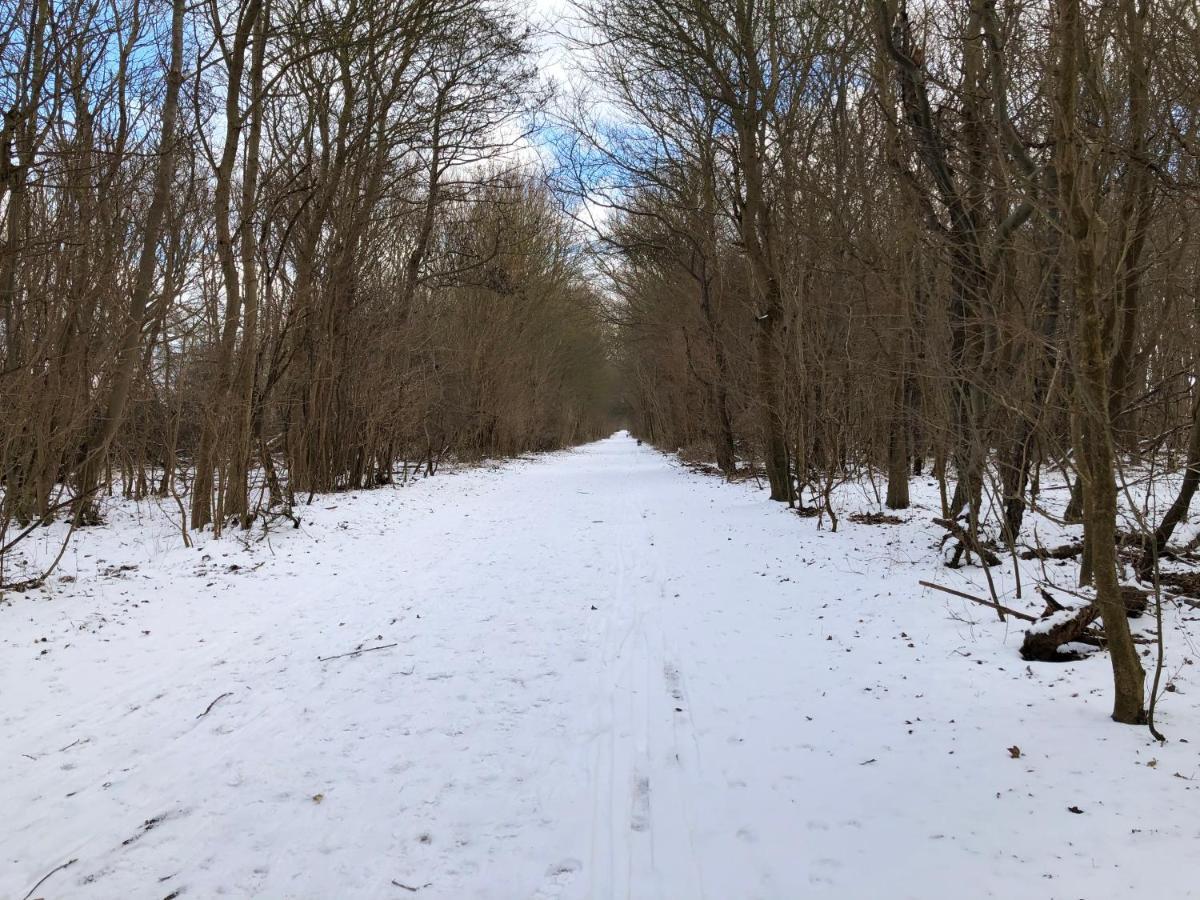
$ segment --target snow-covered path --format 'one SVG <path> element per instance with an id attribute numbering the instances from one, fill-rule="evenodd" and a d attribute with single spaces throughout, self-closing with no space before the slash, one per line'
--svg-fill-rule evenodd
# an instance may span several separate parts
<path id="1" fill-rule="evenodd" d="M 22 898 L 39 878 L 70 859 L 33 897 L 495 898 L 1116 897 L 1135 889 L 1192 897 L 1200 867 L 1199 719 L 1185 679 L 1162 715 L 1176 740 L 1164 747 L 1106 721 L 1106 660 L 1028 670 L 997 623 L 955 606 L 978 625 L 949 621 L 944 598 L 921 596 L 915 582 L 937 566 L 924 528 L 848 526 L 834 535 L 768 504 L 754 488 L 695 475 L 621 434 L 570 453 L 429 479 L 413 487 L 323 498 L 306 512 L 304 527 L 247 547 L 230 537 L 185 550 L 156 506 L 146 520 L 80 536 L 51 599 L 19 598 L 0 615 L 0 898 Z M 394 643 L 394 647 L 322 662 L 317 658 Z"/>

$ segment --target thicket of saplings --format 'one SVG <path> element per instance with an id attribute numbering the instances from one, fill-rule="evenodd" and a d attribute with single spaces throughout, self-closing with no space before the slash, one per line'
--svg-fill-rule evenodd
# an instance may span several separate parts
<path id="1" fill-rule="evenodd" d="M 192 4 L 177 0 L 15 0 L 0 6 L 0 409 L 0 563 L 39 524 L 64 517 L 77 527 L 98 521 L 105 494 L 175 497 L 182 534 L 289 515 L 314 492 L 385 484 L 419 466 L 430 473 L 447 456 L 469 460 L 561 447 L 604 434 L 610 417 L 610 337 L 567 220 L 544 184 L 504 154 L 540 97 L 527 29 L 513 12 L 487 0 L 228 0 Z"/>
<path id="2" fill-rule="evenodd" d="M 1200 231 L 1200 23 L 1189 0 L 995 2 L 989 0 L 593 0 L 585 9 L 595 85 L 605 90 L 603 105 L 579 103 L 559 176 L 565 189 L 590 190 L 610 207 L 606 265 L 621 303 L 621 368 L 637 432 L 662 446 L 690 448 L 732 475 L 745 460 L 760 464 L 775 500 L 836 514 L 830 495 L 839 484 L 877 472 L 886 476 L 886 506 L 907 507 L 910 477 L 932 466 L 955 564 L 997 562 L 1008 550 L 1077 557 L 1086 600 L 1076 612 L 1050 620 L 1049 651 L 1074 638 L 1102 641 L 1112 657 L 1116 721 L 1138 723 L 1146 718 L 1145 674 L 1127 617 L 1121 580 L 1162 585 L 1161 560 L 1196 555 L 1173 542 L 1200 480 Z M 1037 548 L 1026 510 L 1061 511 L 1039 487 L 1049 480 L 1072 485 L 1065 518 L 1084 525 L 1079 547 Z M 1156 486 L 1158 506 L 1143 502 Z"/>

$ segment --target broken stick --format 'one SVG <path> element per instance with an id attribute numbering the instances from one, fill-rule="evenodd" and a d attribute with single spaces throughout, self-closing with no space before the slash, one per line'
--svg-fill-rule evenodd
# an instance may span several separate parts
<path id="1" fill-rule="evenodd" d="M 198 719 L 203 717 L 210 713 L 217 703 L 224 698 L 232 695 L 232 692 L 224 692 L 214 699 L 201 714 L 196 717 Z"/>
<path id="2" fill-rule="evenodd" d="M 79 860 L 76 858 L 72 858 L 51 870 L 38 881 L 28 892 L 22 900 L 28 900 L 40 886 L 48 880 L 52 875 L 69 867 Z"/>
<path id="3" fill-rule="evenodd" d="M 325 657 L 317 657 L 318 661 L 327 661 L 347 657 L 356 656 L 368 652 L 385 649 L 398 646 L 398 643 L 392 643 L 374 647 L 364 648 L 360 648 L 346 653 Z"/>

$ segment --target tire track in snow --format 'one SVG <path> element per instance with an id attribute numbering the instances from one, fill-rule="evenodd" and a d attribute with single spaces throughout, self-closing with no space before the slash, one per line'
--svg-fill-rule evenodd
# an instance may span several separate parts
<path id="1" fill-rule="evenodd" d="M 661 612 L 666 590 L 661 565 L 643 512 L 633 503 L 629 490 L 619 486 L 614 492 L 608 518 L 612 525 L 616 562 L 615 585 L 603 645 L 603 671 L 610 697 L 593 768 L 592 850 L 589 883 L 592 897 L 704 897 L 686 779 L 696 768 L 696 754 L 680 746 L 680 718 L 668 673 L 676 671 L 668 658 Z M 695 736 L 685 723 L 688 746 L 695 747 Z"/>

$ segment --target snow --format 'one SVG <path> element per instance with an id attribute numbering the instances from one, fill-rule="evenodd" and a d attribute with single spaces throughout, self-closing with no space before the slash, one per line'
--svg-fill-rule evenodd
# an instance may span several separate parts
<path id="1" fill-rule="evenodd" d="M 1031 633 L 1038 634 L 1048 634 L 1055 628 L 1075 618 L 1080 612 L 1079 608 L 1072 607 L 1045 616 L 1036 622 L 1029 624 L 1026 630 Z"/>
<path id="2" fill-rule="evenodd" d="M 1168 744 L 1110 721 L 1109 664 L 1103 654 L 1070 664 L 1024 664 L 1016 653 L 1023 633 L 983 608 L 917 587 L 919 578 L 986 595 L 980 571 L 940 566 L 933 487 L 920 480 L 903 526 L 842 525 L 836 534 L 767 501 L 760 488 L 699 475 L 624 434 L 573 451 L 429 478 L 412 486 L 316 498 L 301 526 L 181 545 L 174 505 L 111 503 L 108 526 L 77 534 L 49 591 L 9 596 L 0 617 L 0 895 L 18 900 L 59 864 L 33 897 L 540 898 L 1053 897 L 1200 896 L 1200 699 L 1186 614 L 1169 609 L 1167 692 L 1158 713 Z M 28 564 L 54 555 L 60 531 L 40 530 Z M 871 507 L 868 495 L 848 490 L 842 502 Z M 1011 573 L 995 569 L 1000 589 L 1011 592 Z M 1039 613 L 1039 602 L 1002 599 Z"/>

